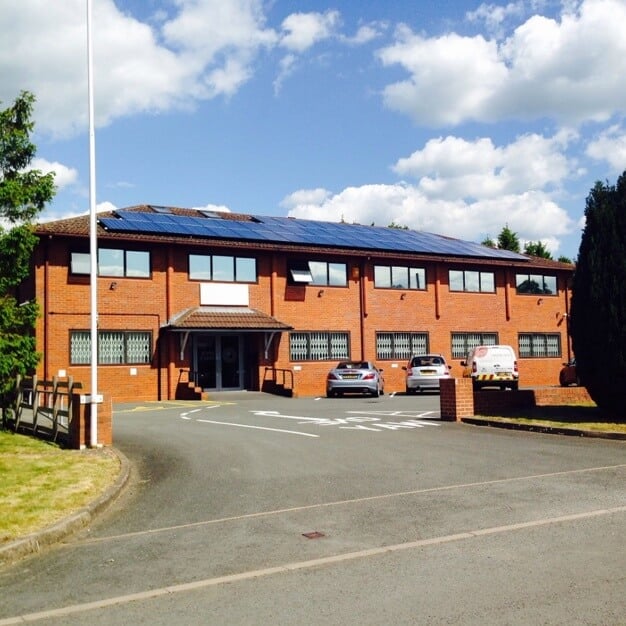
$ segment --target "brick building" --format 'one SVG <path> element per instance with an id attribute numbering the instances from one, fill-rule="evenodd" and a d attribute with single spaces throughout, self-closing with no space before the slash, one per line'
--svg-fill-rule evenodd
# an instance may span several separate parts
<path id="1" fill-rule="evenodd" d="M 146 205 L 98 215 L 98 386 L 116 402 L 188 398 L 202 390 L 264 389 L 278 383 L 299 396 L 324 394 L 326 374 L 331 365 L 344 358 L 374 360 L 384 371 L 387 391 L 405 391 L 403 367 L 412 353 L 441 352 L 452 365 L 452 375 L 461 376 L 461 362 L 470 347 L 479 343 L 507 343 L 518 353 L 521 386 L 556 385 L 562 362 L 570 357 L 567 324 L 573 266 L 436 235 L 402 229 L 212 212 Z M 70 375 L 88 385 L 90 377 L 90 285 L 89 216 L 39 224 L 32 278 L 21 297 L 36 297 L 43 310 L 36 329 L 38 350 L 42 353 L 38 376 L 48 379 L 56 375 Z"/>

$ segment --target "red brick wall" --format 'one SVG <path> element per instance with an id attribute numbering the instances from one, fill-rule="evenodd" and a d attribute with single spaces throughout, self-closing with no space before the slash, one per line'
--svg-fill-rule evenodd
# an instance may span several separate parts
<path id="1" fill-rule="evenodd" d="M 559 293 L 555 296 L 517 296 L 514 286 L 514 271 L 496 267 L 496 294 L 451 293 L 448 288 L 448 271 L 450 267 L 477 269 L 443 261 L 439 264 L 408 261 L 404 259 L 353 258 L 311 254 L 305 257 L 347 262 L 349 278 L 353 266 L 359 266 L 361 277 L 357 280 L 350 278 L 346 287 L 293 286 L 287 284 L 287 255 L 281 252 L 250 251 L 257 259 L 258 283 L 249 286 L 250 306 L 271 315 L 301 331 L 350 331 L 351 357 L 375 360 L 375 331 L 420 331 L 429 333 L 431 351 L 443 353 L 452 366 L 452 376 L 461 377 L 460 359 L 451 359 L 451 332 L 498 332 L 500 343 L 507 343 L 517 349 L 517 332 L 557 332 L 561 334 L 563 356 L 555 359 L 520 359 L 520 387 L 557 384 L 559 369 L 569 356 L 564 316 L 566 271 L 559 276 Z M 200 281 L 188 280 L 187 256 L 192 246 L 176 249 L 130 241 L 107 242 L 103 237 L 98 245 L 152 251 L 152 275 L 151 280 L 102 276 L 98 280 L 99 329 L 151 330 L 153 338 L 154 358 L 150 365 L 106 365 L 98 367 L 99 391 L 109 394 L 114 402 L 139 401 L 174 398 L 180 367 L 190 368 L 191 340 L 181 361 L 180 354 L 180 335 L 167 332 L 159 343 L 159 330 L 175 314 L 200 304 Z M 62 371 L 85 385 L 89 384 L 90 366 L 69 366 L 69 330 L 90 328 L 90 293 L 88 277 L 71 277 L 68 269 L 71 250 L 88 251 L 88 242 L 53 237 L 42 241 L 36 256 L 36 292 L 43 312 L 37 326 L 38 349 L 43 355 L 38 374 L 47 380 Z M 246 335 L 246 341 L 258 345 L 258 388 L 267 364 L 291 370 L 295 379 L 295 393 L 302 396 L 324 394 L 326 373 L 335 362 L 290 362 L 288 332 L 275 335 L 268 361 L 264 361 L 262 335 Z M 373 267 L 375 263 L 425 266 L 429 288 L 425 291 L 375 289 L 373 282 Z M 377 361 L 384 371 L 387 392 L 404 390 L 404 360 Z M 225 254 L 250 254 L 240 246 L 227 248 Z M 199 253 L 220 253 L 219 247 L 197 247 Z M 506 288 L 506 271 L 512 288 Z"/>
<path id="2" fill-rule="evenodd" d="M 593 403 L 585 387 L 554 387 L 552 388 L 539 388 L 520 390 L 516 392 L 492 390 L 478 391 L 474 394 L 474 409 L 476 415 L 496 415 L 503 411 L 519 408 L 538 406 L 557 406 Z"/>

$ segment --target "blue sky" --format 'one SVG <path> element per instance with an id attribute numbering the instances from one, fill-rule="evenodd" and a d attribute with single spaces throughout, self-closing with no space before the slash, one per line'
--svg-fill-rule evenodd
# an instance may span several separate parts
<path id="1" fill-rule="evenodd" d="M 626 22 L 626 0 L 515 0 L 501 4 L 466 1 L 174 0 L 92 0 L 96 131 L 97 205 L 102 210 L 147 203 L 188 207 L 209 207 L 238 212 L 384 225 L 394 223 L 472 241 L 495 238 L 506 223 L 524 241 L 543 241 L 555 256 L 577 257 L 586 196 L 596 180 L 614 181 L 626 168 L 626 42 L 621 28 Z M 36 94 L 36 168 L 55 171 L 58 191 L 43 219 L 57 219 L 85 213 L 89 209 L 86 59 L 86 1 L 0 0 L 0 101 L 7 107 L 23 88 Z"/>

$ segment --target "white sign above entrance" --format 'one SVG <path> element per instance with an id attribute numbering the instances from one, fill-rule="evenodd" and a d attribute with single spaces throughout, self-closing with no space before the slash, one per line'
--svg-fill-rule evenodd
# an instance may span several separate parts
<path id="1" fill-rule="evenodd" d="M 247 284 L 227 283 L 200 283 L 200 306 L 249 306 L 249 287 Z"/>

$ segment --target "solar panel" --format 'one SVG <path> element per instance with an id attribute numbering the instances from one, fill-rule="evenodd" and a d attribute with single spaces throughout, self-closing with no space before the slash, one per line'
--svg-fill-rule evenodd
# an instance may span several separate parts
<path id="1" fill-rule="evenodd" d="M 178 235 L 235 240 L 301 244 L 305 245 L 394 252 L 406 252 L 504 259 L 527 260 L 523 255 L 506 250 L 492 249 L 480 244 L 420 231 L 334 222 L 326 222 L 271 216 L 259 216 L 247 221 L 224 218 L 218 214 L 207 218 L 200 210 L 197 217 L 172 213 L 119 210 L 114 213 L 114 217 L 100 218 L 99 223 L 110 232 L 133 232 L 163 235 Z"/>

